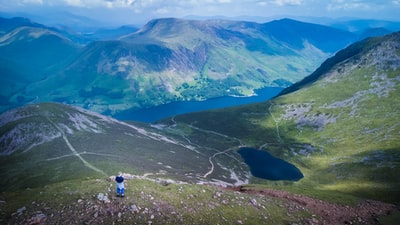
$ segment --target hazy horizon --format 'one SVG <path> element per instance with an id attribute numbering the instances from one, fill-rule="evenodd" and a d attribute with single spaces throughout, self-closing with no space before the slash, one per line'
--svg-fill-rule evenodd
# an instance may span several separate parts
<path id="1" fill-rule="evenodd" d="M 352 0 L 348 1 L 340 0 L 329 0 L 325 1 L 307 0 L 248 0 L 244 1 L 232 0 L 193 0 L 189 1 L 185 0 L 171 0 L 167 1 L 159 0 L 20 0 L 12 1 L 0 0 L 0 11 L 3 16 L 25 16 L 43 23 L 54 24 L 65 21 L 67 17 L 76 19 L 80 17 L 88 23 L 97 21 L 101 22 L 105 25 L 122 25 L 129 24 L 142 25 L 152 19 L 169 17 L 182 18 L 219 18 L 236 19 L 241 18 L 252 21 L 261 22 L 267 22 L 262 20 L 281 18 L 285 17 L 292 18 L 308 18 L 321 19 L 321 23 L 330 19 L 349 18 L 400 21 L 400 0 L 393 0 L 389 1 L 379 0 L 368 1 L 364 0 Z"/>

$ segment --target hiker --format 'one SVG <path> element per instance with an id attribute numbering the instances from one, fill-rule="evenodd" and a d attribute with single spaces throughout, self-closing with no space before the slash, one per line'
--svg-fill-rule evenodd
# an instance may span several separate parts
<path id="1" fill-rule="evenodd" d="M 121 172 L 120 171 L 118 176 L 116 176 L 115 181 L 117 182 L 117 186 L 116 191 L 118 198 L 119 196 L 124 197 L 124 179 Z"/>

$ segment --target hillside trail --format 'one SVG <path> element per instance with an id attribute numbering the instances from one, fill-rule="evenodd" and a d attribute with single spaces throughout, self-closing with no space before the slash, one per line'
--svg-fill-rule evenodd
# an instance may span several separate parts
<path id="1" fill-rule="evenodd" d="M 229 157 L 233 158 L 234 160 L 239 161 L 239 160 L 232 156 L 228 154 L 227 153 L 235 150 L 239 148 L 244 146 L 241 140 L 235 137 L 233 137 L 220 133 L 213 131 L 207 130 L 191 125 L 188 126 L 191 128 L 197 130 L 201 132 L 208 133 L 219 136 L 223 138 L 231 139 L 238 142 L 239 144 L 238 146 L 234 146 L 230 148 L 224 150 L 212 149 L 217 152 L 213 154 L 214 155 L 209 156 L 208 160 L 211 166 L 209 171 L 206 172 L 203 176 L 203 178 L 206 178 L 214 172 L 215 166 L 213 160 L 219 155 L 225 154 Z M 188 137 L 181 133 L 181 137 L 185 139 L 189 144 L 192 144 L 192 141 Z M 172 116 L 171 120 L 174 124 L 169 127 L 173 127 L 177 125 L 177 123 L 174 116 L 173 118 Z M 200 146 L 196 144 L 196 147 L 202 147 Z"/>
<path id="2" fill-rule="evenodd" d="M 209 163 L 211 164 L 211 168 L 207 173 L 203 175 L 203 178 L 207 178 L 207 176 L 208 176 L 214 172 L 214 168 L 215 168 L 214 164 L 212 160 L 217 156 L 221 154 L 225 154 L 230 151 L 234 150 L 238 147 L 232 147 L 234 148 L 230 148 L 220 152 L 218 152 L 209 157 Z"/>
<path id="3" fill-rule="evenodd" d="M 312 224 L 336 225 L 339 224 L 368 224 L 377 225 L 381 224 L 376 217 L 383 216 L 387 216 L 393 214 L 400 214 L 400 207 L 393 204 L 391 204 L 373 200 L 364 200 L 353 206 L 327 202 L 322 200 L 309 197 L 303 195 L 295 194 L 280 190 L 272 189 L 254 189 L 244 186 L 238 186 L 234 187 L 226 187 L 228 189 L 250 194 L 259 194 L 277 198 L 287 200 L 292 203 L 297 204 L 309 210 L 314 213 L 315 221 L 308 221 Z"/>
<path id="4" fill-rule="evenodd" d="M 73 155 L 77 157 L 82 161 L 85 166 L 105 176 L 108 176 L 104 171 L 96 167 L 84 159 L 81 155 L 81 154 L 76 151 L 76 150 L 69 141 L 64 131 L 53 121 L 48 117 L 46 115 L 46 119 L 61 133 L 63 139 L 70 150 L 71 150 L 72 154 Z"/>
<path id="5" fill-rule="evenodd" d="M 275 104 L 271 102 L 271 104 L 269 108 L 268 107 L 269 113 L 274 121 L 275 122 L 276 132 L 276 133 L 278 140 L 279 143 L 282 143 L 282 140 L 280 134 L 279 126 L 279 122 L 275 117 L 272 112 L 272 108 L 274 105 Z"/>

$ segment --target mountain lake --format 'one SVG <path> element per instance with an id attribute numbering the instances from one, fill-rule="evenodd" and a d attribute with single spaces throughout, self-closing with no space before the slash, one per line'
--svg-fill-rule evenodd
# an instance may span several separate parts
<path id="1" fill-rule="evenodd" d="M 283 88 L 275 87 L 266 87 L 255 91 L 256 95 L 245 97 L 239 97 L 227 96 L 209 99 L 204 101 L 184 101 L 174 102 L 144 109 L 126 110 L 113 116 L 119 120 L 129 120 L 145 122 L 154 122 L 158 120 L 176 115 L 193 112 L 222 108 L 247 104 L 266 101 L 274 97 L 280 93 Z M 299 169 L 293 165 L 281 159 L 275 157 L 265 151 L 258 150 L 253 148 L 240 148 L 239 153 L 249 167 L 253 176 L 263 179 L 272 180 L 285 180 L 296 181 L 302 179 L 303 175 Z"/>
<path id="2" fill-rule="evenodd" d="M 176 115 L 188 113 L 228 107 L 265 101 L 270 99 L 278 95 L 283 88 L 277 87 L 266 87 L 255 91 L 256 95 L 245 97 L 239 97 L 227 96 L 215 98 L 210 99 L 202 101 L 182 101 L 174 102 L 143 109 L 127 110 L 121 112 L 114 115 L 113 117 L 119 120 L 128 120 L 145 122 L 150 123 L 164 118 L 171 117 Z"/>
<path id="3" fill-rule="evenodd" d="M 304 177 L 300 170 L 292 164 L 289 163 L 281 159 L 275 157 L 265 151 L 252 148 L 242 147 L 238 152 L 244 160 L 247 165 L 249 166 L 251 174 L 255 177 L 270 180 L 280 180 L 297 181 Z"/>

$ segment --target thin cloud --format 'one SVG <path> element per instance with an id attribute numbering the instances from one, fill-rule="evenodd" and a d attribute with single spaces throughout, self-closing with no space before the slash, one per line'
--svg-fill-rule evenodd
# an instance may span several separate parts
<path id="1" fill-rule="evenodd" d="M 271 2 L 274 4 L 280 6 L 295 5 L 301 5 L 303 1 L 304 0 L 275 0 Z"/>
<path id="2" fill-rule="evenodd" d="M 327 10 L 330 11 L 342 11 L 340 10 L 349 11 L 366 11 L 375 10 L 381 9 L 387 7 L 387 3 L 386 1 L 378 0 L 373 1 L 355 0 L 349 0 L 343 1 L 345 0 L 337 0 L 333 1 L 327 5 Z"/>
<path id="3" fill-rule="evenodd" d="M 43 0 L 22 0 L 21 3 L 24 4 L 43 4 Z"/>
<path id="4" fill-rule="evenodd" d="M 65 3 L 70 6 L 80 7 L 84 7 L 86 5 L 80 0 L 65 0 Z"/>
<path id="5" fill-rule="evenodd" d="M 0 11 L 7 12 L 18 12 L 27 11 L 31 9 L 37 9 L 54 11 L 58 10 L 101 19 L 107 18 L 108 19 L 127 18 L 126 21 L 141 20 L 145 20 L 162 17 L 183 17 L 191 15 L 198 16 L 217 16 L 236 17 L 243 16 L 276 17 L 283 16 L 288 17 L 292 16 L 329 17 L 346 17 L 373 18 L 377 19 L 382 18 L 393 18 L 400 21 L 400 0 L 326 0 L 322 1 L 318 0 L 12 0 L 0 0 Z"/>
<path id="6" fill-rule="evenodd" d="M 137 0 L 63 0 L 64 3 L 69 6 L 82 7 L 90 8 L 93 7 L 101 7 L 114 8 L 129 7 L 133 5 Z"/>
<path id="7" fill-rule="evenodd" d="M 139 0 L 15 0 L 11 1 L 7 0 L 0 0 L 0 5 L 6 5 L 10 7 L 33 6 L 39 6 L 37 5 L 46 6 L 57 6 L 61 7 L 64 6 L 68 6 L 84 8 L 102 7 L 115 8 L 129 7 L 135 4 Z M 142 1 L 140 2 L 148 2 L 152 3 L 157 1 L 152 0 Z"/>

